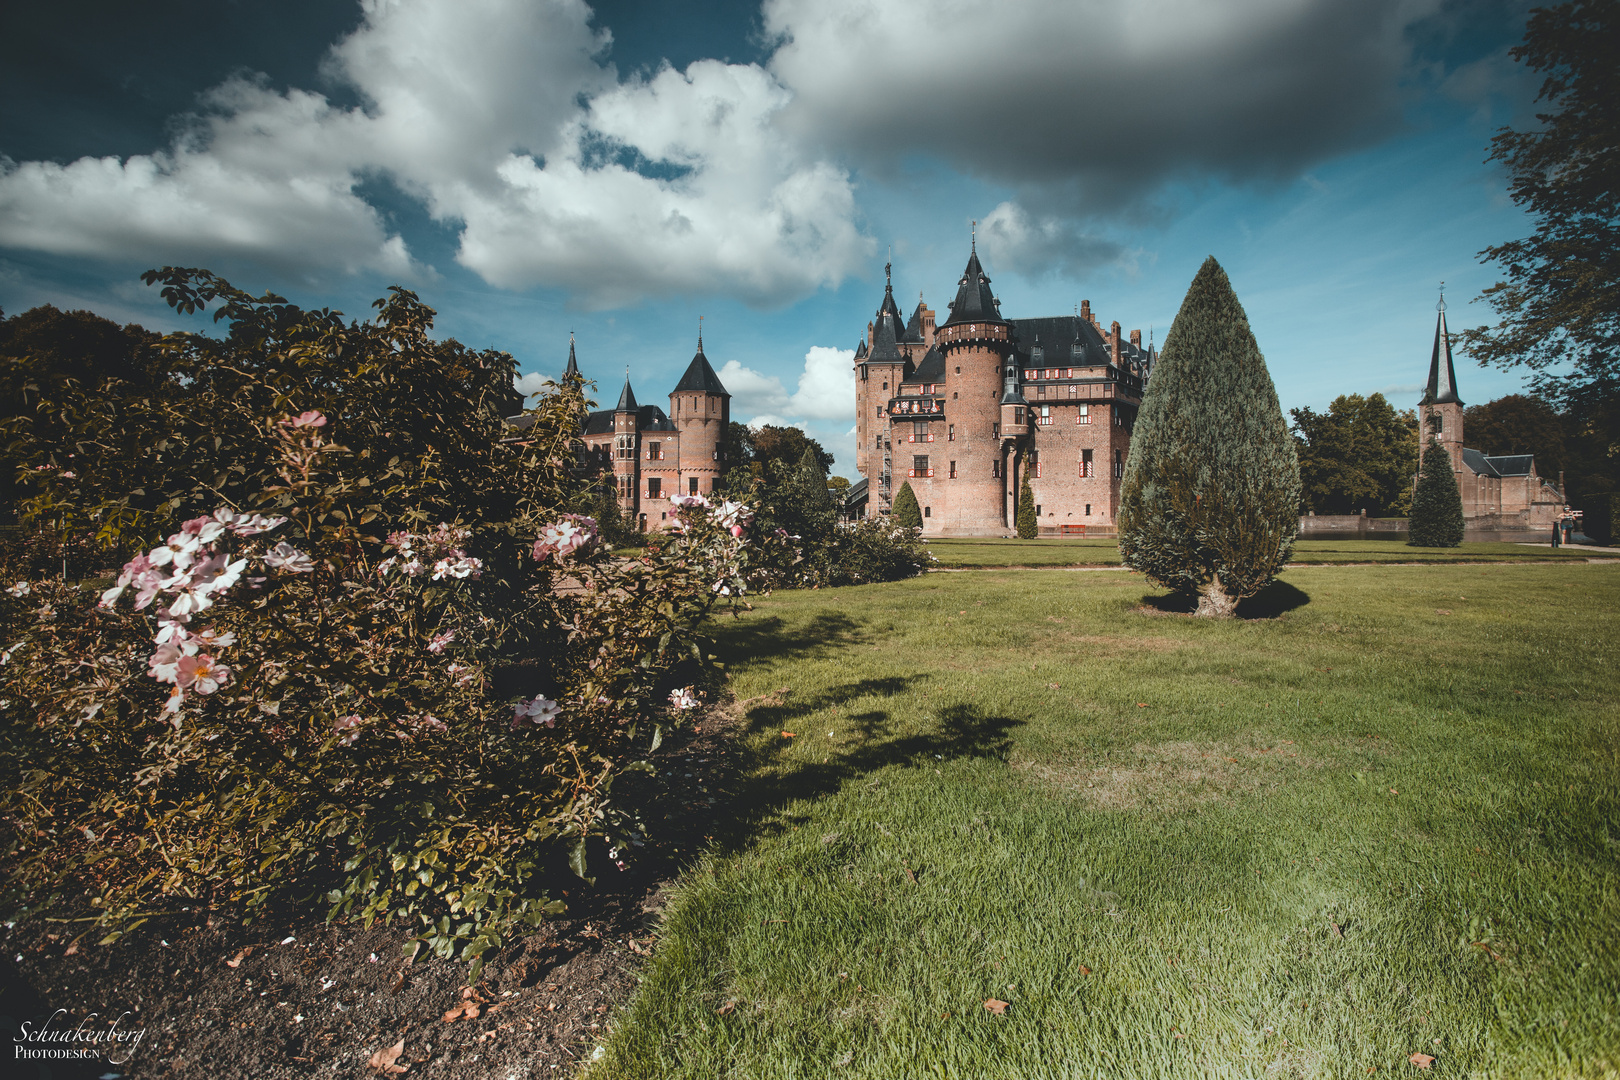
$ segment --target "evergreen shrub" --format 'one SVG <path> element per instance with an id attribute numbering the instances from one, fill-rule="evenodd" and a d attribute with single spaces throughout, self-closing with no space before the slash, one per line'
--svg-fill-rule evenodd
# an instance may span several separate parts
<path id="1" fill-rule="evenodd" d="M 1457 547 L 1463 542 L 1465 526 L 1459 487 L 1454 473 L 1452 458 L 1444 446 L 1432 440 L 1424 452 L 1413 498 L 1409 529 L 1409 545 L 1428 547 Z"/>
<path id="2" fill-rule="evenodd" d="M 907 481 L 902 486 L 894 498 L 891 514 L 895 524 L 901 527 L 919 529 L 923 526 L 920 506 L 910 485 Z"/>

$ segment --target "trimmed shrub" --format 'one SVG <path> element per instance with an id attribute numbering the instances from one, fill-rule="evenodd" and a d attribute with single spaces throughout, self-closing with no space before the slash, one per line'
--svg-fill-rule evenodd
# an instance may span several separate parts
<path id="1" fill-rule="evenodd" d="M 1291 553 L 1297 530 L 1300 484 L 1296 452 L 1263 358 L 1227 276 L 1212 256 L 1204 263 L 1190 287 L 1155 366 L 1135 426 L 1123 484 L 1119 518 L 1120 548 L 1125 563 L 1163 586 L 1198 597 L 1199 615 L 1231 616 L 1239 600 L 1253 595 L 1275 578 Z"/>
<path id="2" fill-rule="evenodd" d="M 895 524 L 904 528 L 920 529 L 922 525 L 921 508 L 909 483 L 905 481 L 896 496 L 893 503 L 891 515 Z"/>
<path id="3" fill-rule="evenodd" d="M 1038 522 L 1030 479 L 1030 467 L 1026 462 L 1021 482 L 1019 494 L 1019 504 L 1015 518 L 1016 534 L 1021 539 L 1032 539 L 1038 535 Z"/>
<path id="4" fill-rule="evenodd" d="M 1444 446 L 1432 440 L 1424 452 L 1413 498 L 1408 545 L 1428 547 L 1457 547 L 1463 542 L 1465 525 L 1459 487 L 1454 472 L 1452 458 Z"/>
<path id="5" fill-rule="evenodd" d="M 920 574 L 937 564 L 937 558 L 930 553 L 919 529 L 903 527 L 883 518 L 867 518 L 856 522 L 838 524 L 824 545 L 806 558 L 805 582 L 817 586 L 835 586 L 903 580 Z"/>

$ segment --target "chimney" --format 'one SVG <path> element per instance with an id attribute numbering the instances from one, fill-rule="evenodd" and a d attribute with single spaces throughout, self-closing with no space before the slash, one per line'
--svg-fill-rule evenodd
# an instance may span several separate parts
<path id="1" fill-rule="evenodd" d="M 1090 301 L 1086 299 L 1081 301 L 1080 314 L 1080 319 L 1089 323 L 1092 319 Z"/>
<path id="2" fill-rule="evenodd" d="M 1141 346 L 1141 330 L 1135 329 L 1130 332 L 1130 340 L 1132 345 L 1139 350 Z"/>

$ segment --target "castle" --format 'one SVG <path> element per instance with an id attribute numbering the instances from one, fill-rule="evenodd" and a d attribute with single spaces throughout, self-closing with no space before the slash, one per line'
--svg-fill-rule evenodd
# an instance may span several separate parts
<path id="1" fill-rule="evenodd" d="M 1560 486 L 1538 476 L 1533 455 L 1487 455 L 1463 445 L 1464 404 L 1459 398 L 1446 320 L 1446 307 L 1443 294 L 1438 306 L 1437 324 L 1425 394 L 1419 405 L 1421 430 L 1448 450 L 1458 482 L 1466 526 L 1476 530 L 1549 530 L 1564 513 L 1564 498 Z"/>
<path id="2" fill-rule="evenodd" d="M 725 469 L 724 448 L 731 398 L 704 354 L 701 332 L 695 355 L 670 395 L 668 413 L 655 405 L 638 405 L 628 374 L 615 408 L 592 411 L 587 415 L 581 435 L 584 446 L 583 468 L 613 477 L 621 513 L 642 531 L 660 528 L 671 519 L 670 497 L 677 495 L 711 494 Z M 580 378 L 572 336 L 563 380 Z M 533 416 L 518 416 L 507 421 L 517 431 L 533 425 Z"/>
<path id="3" fill-rule="evenodd" d="M 890 266 L 883 299 L 855 356 L 857 468 L 863 478 L 852 487 L 848 504 L 855 515 L 888 515 L 901 485 L 909 483 L 922 511 L 925 536 L 1007 535 L 1017 519 L 1020 480 L 1027 470 L 1042 535 L 1113 534 L 1130 437 L 1154 359 L 1153 348 L 1143 349 L 1139 329 L 1124 338 L 1117 320 L 1104 330 L 1085 301 L 1074 316 L 1005 320 L 977 255 L 975 242 L 944 324 L 921 300 L 908 320 L 902 319 L 894 299 Z"/>

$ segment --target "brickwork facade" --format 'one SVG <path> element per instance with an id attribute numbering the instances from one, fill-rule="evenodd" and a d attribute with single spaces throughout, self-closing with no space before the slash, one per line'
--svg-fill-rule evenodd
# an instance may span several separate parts
<path id="1" fill-rule="evenodd" d="M 1087 301 L 1074 316 L 1004 320 L 974 249 L 944 325 L 922 301 L 904 326 L 894 303 L 892 282 L 857 351 L 857 468 L 867 482 L 867 515 L 887 514 L 902 483 L 910 483 L 924 514 L 923 531 L 930 535 L 1007 535 L 1014 531 L 1022 473 L 1028 470 L 1041 531 L 1049 536 L 1113 530 L 1131 432 L 1154 357 L 1137 330 L 1124 339 L 1118 321 L 1105 328 L 1094 318 Z"/>

